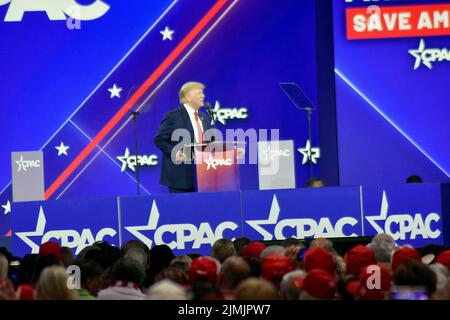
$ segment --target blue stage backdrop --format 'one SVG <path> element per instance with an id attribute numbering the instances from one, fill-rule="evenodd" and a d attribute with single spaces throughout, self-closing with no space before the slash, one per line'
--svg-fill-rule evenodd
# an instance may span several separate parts
<path id="1" fill-rule="evenodd" d="M 419 175 L 427 182 L 448 182 L 450 174 L 450 113 L 449 109 L 450 93 L 448 86 L 450 79 L 450 27 L 450 1 L 417 1 L 405 0 L 389 1 L 337 0 L 332 2 L 333 7 L 336 93 L 340 185 L 365 185 L 403 183 L 409 175 Z"/>
<path id="2" fill-rule="evenodd" d="M 305 147 L 307 140 L 307 120 L 305 112 L 296 109 L 279 87 L 279 82 L 297 82 L 315 105 L 316 101 L 315 0 L 286 0 L 279 3 L 269 0 L 248 1 L 232 0 L 119 1 L 115 0 L 89 1 L 73 1 L 85 6 L 60 8 L 57 1 L 39 11 L 18 10 L 13 0 L 0 6 L 0 32 L 3 44 L 0 72 L 5 79 L 0 96 L 0 142 L 0 204 L 6 207 L 11 198 L 10 152 L 16 151 L 44 150 L 46 200 L 101 196 L 130 195 L 135 193 L 134 133 L 129 111 L 139 110 L 138 123 L 139 156 L 142 194 L 166 192 L 159 184 L 161 154 L 153 144 L 153 137 L 165 113 L 178 106 L 178 90 L 184 82 L 193 80 L 205 83 L 207 99 L 218 113 L 220 129 L 280 129 L 280 139 L 293 139 L 296 149 Z M 244 165 L 241 169 L 241 189 L 258 189 L 257 165 Z M 309 176 L 309 166 L 302 165 L 303 155 L 296 151 L 297 186 L 304 186 Z M 0 214 L 0 234 L 10 234 L 8 214 Z M 319 146 L 317 117 L 313 116 L 313 147 Z M 319 174 L 320 159 L 314 173 Z"/>

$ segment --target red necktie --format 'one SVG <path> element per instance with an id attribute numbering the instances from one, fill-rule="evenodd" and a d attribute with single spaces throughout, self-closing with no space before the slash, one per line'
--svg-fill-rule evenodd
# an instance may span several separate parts
<path id="1" fill-rule="evenodd" d="M 204 137 L 202 129 L 200 123 L 198 115 L 198 111 L 194 112 L 195 120 L 195 129 L 197 133 L 198 138 L 199 136 L 200 143 L 204 143 Z"/>

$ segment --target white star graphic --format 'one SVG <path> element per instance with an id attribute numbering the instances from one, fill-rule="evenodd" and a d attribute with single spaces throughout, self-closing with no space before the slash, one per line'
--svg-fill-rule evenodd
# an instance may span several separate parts
<path id="1" fill-rule="evenodd" d="M 67 149 L 68 149 L 71 147 L 69 146 L 64 145 L 64 142 L 60 142 L 62 143 L 58 146 L 54 146 L 56 147 L 54 148 L 58 150 L 58 156 L 62 155 L 63 154 L 67 156 L 68 155 L 67 153 Z"/>
<path id="2" fill-rule="evenodd" d="M 159 211 L 156 204 L 155 200 L 153 200 L 152 206 L 150 214 L 149 219 L 146 225 L 140 226 L 135 226 L 125 227 L 126 230 L 132 234 L 138 239 L 145 243 L 150 250 L 154 241 L 151 240 L 143 234 L 142 235 L 141 231 L 145 231 L 156 230 L 158 223 L 160 215 Z"/>
<path id="3" fill-rule="evenodd" d="M 163 37 L 162 40 L 164 41 L 168 39 L 169 40 L 173 40 L 173 36 L 174 30 L 172 30 L 167 26 L 166 25 L 165 29 L 160 31 L 160 33 L 161 33 Z"/>
<path id="4" fill-rule="evenodd" d="M 18 172 L 22 171 L 20 170 L 23 169 L 23 171 L 27 171 L 26 167 L 23 164 L 23 155 L 21 155 L 20 158 L 20 160 L 17 160 L 16 163 L 18 166 Z"/>
<path id="5" fill-rule="evenodd" d="M 310 140 L 307 140 L 306 146 L 303 148 L 298 148 L 297 150 L 303 155 L 302 164 L 302 165 L 306 164 L 309 160 L 309 158 L 311 158 L 311 162 L 315 164 L 317 163 L 317 161 L 320 157 L 320 148 L 316 147 L 311 148 L 311 145 Z"/>
<path id="6" fill-rule="evenodd" d="M 35 231 L 29 232 L 17 232 L 16 235 L 17 236 L 23 241 L 32 249 L 31 253 L 35 254 L 39 252 L 39 245 L 38 245 L 31 240 L 30 241 L 29 237 L 34 236 L 42 236 L 44 233 L 45 226 L 46 224 L 46 220 L 42 206 L 40 206 L 39 214 L 37 223 Z"/>
<path id="7" fill-rule="evenodd" d="M 107 90 L 111 93 L 110 97 L 111 99 L 115 97 L 120 98 L 120 93 L 122 90 L 123 89 L 119 87 L 115 84 L 113 84 L 113 87 L 108 89 Z"/>
<path id="8" fill-rule="evenodd" d="M 365 217 L 367 220 L 376 231 L 379 235 L 379 233 L 384 233 L 384 229 L 379 226 L 376 221 L 381 220 L 386 220 L 388 208 L 388 203 L 385 190 L 383 190 L 382 201 L 380 212 L 381 213 L 377 216 L 367 216 Z"/>
<path id="9" fill-rule="evenodd" d="M 421 64 L 422 61 L 424 65 L 430 69 L 432 69 L 432 65 L 430 61 L 422 59 L 422 54 L 425 49 L 425 43 L 424 39 L 421 39 L 420 42 L 419 47 L 418 49 L 414 49 L 408 50 L 409 53 L 416 58 L 414 69 L 415 70 L 419 68 Z"/>
<path id="10" fill-rule="evenodd" d="M 216 162 L 210 154 L 209 159 L 205 159 L 205 163 L 207 164 L 207 172 L 210 168 L 214 168 L 212 169 L 216 170 Z"/>
<path id="11" fill-rule="evenodd" d="M 274 195 L 270 211 L 269 216 L 267 220 L 254 220 L 246 221 L 246 223 L 250 225 L 253 229 L 257 231 L 264 237 L 263 241 L 269 241 L 273 239 L 273 235 L 269 232 L 260 226 L 261 225 L 272 225 L 277 223 L 280 210 L 276 195 Z"/>
<path id="12" fill-rule="evenodd" d="M 2 205 L 3 210 L 4 208 L 4 213 L 5 215 L 11 212 L 11 205 L 9 199 L 5 205 Z"/>
<path id="13" fill-rule="evenodd" d="M 130 153 L 128 148 L 126 148 L 125 153 L 123 156 L 118 156 L 116 157 L 122 164 L 121 168 L 121 172 L 124 172 L 128 166 L 132 171 L 135 171 L 135 165 L 128 165 L 128 158 L 130 157 Z M 135 157 L 136 156 L 132 157 L 135 158 Z"/>

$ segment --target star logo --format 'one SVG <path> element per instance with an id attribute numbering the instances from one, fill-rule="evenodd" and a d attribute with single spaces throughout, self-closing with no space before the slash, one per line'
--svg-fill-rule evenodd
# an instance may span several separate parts
<path id="1" fill-rule="evenodd" d="M 56 147 L 54 148 L 58 150 L 58 156 L 61 156 L 63 154 L 67 156 L 67 150 L 71 147 L 69 146 L 64 145 L 64 142 L 60 142 L 62 143 L 58 146 L 54 146 Z"/>
<path id="2" fill-rule="evenodd" d="M 267 149 L 262 151 L 265 157 L 265 161 L 270 160 L 271 162 L 274 158 L 283 157 L 289 157 L 290 154 L 289 149 L 284 150 L 280 149 L 271 150 L 271 144 L 267 144 Z"/>
<path id="3" fill-rule="evenodd" d="M 320 148 L 316 147 L 311 148 L 311 144 L 310 140 L 307 140 L 306 146 L 303 148 L 298 148 L 297 150 L 303 155 L 302 164 L 302 165 L 306 164 L 309 160 L 310 158 L 312 163 L 317 164 L 317 161 L 320 157 Z"/>
<path id="4" fill-rule="evenodd" d="M 9 199 L 5 205 L 2 205 L 3 210 L 4 208 L 4 213 L 5 215 L 11 212 L 11 205 Z"/>
<path id="5" fill-rule="evenodd" d="M 257 231 L 264 237 L 263 239 L 264 241 L 268 241 L 273 240 L 273 235 L 261 226 L 262 225 L 275 225 L 277 224 L 280 211 L 280 209 L 276 195 L 273 196 L 272 204 L 270 209 L 269 216 L 267 220 L 254 220 L 246 221 L 246 223 L 250 225 L 253 229 Z"/>
<path id="6" fill-rule="evenodd" d="M 17 232 L 16 235 L 18 237 L 23 241 L 32 249 L 31 253 L 35 254 L 39 252 L 39 247 L 36 243 L 29 239 L 29 237 L 36 236 L 42 236 L 44 233 L 45 228 L 46 224 L 46 220 L 44 212 L 42 206 L 40 206 L 39 214 L 37 223 L 35 231 L 27 232 Z"/>
<path id="7" fill-rule="evenodd" d="M 122 90 L 123 89 L 119 87 L 115 84 L 113 84 L 113 87 L 108 89 L 107 89 L 110 93 L 110 98 L 113 99 L 115 97 L 119 98 L 121 97 L 120 94 Z"/>
<path id="8" fill-rule="evenodd" d="M 432 69 L 431 61 L 429 61 L 422 59 L 422 55 L 425 49 L 425 42 L 422 38 L 420 41 L 419 47 L 418 49 L 414 49 L 408 50 L 409 53 L 416 58 L 415 62 L 414 69 L 415 70 L 419 68 L 423 60 L 423 64 L 430 69 Z"/>
<path id="9" fill-rule="evenodd" d="M 128 158 L 130 157 L 130 153 L 128 148 L 125 149 L 125 154 L 122 156 L 115 157 L 122 163 L 121 170 L 121 172 L 124 172 L 126 170 L 127 166 L 133 171 L 135 171 L 135 165 L 128 165 Z"/>
<path id="10" fill-rule="evenodd" d="M 152 206 L 148 221 L 146 225 L 125 227 L 126 230 L 132 234 L 138 239 L 142 241 L 143 243 L 147 245 L 148 248 L 151 249 L 153 242 L 153 241 L 143 234 L 141 231 L 145 231 L 156 230 L 158 223 L 160 215 L 157 205 L 155 200 L 153 200 Z"/>
<path id="11" fill-rule="evenodd" d="M 380 214 L 377 216 L 367 216 L 365 217 L 370 224 L 376 231 L 378 233 L 384 233 L 384 229 L 380 227 L 376 221 L 383 221 L 387 219 L 388 203 L 387 198 L 385 190 L 383 190 L 382 201 L 381 205 Z"/>
<path id="12" fill-rule="evenodd" d="M 209 159 L 205 159 L 205 163 L 207 164 L 207 170 L 211 169 L 209 168 L 214 168 L 212 169 L 216 170 L 216 162 L 212 157 L 210 154 Z"/>
<path id="13" fill-rule="evenodd" d="M 166 25 L 165 29 L 160 31 L 161 35 L 163 36 L 162 40 L 164 41 L 168 39 L 169 40 L 173 40 L 173 36 L 174 30 L 172 30 L 167 26 Z"/>
<path id="14" fill-rule="evenodd" d="M 23 168 L 23 172 L 24 170 L 26 173 L 27 169 L 26 166 L 24 164 L 23 155 L 21 155 L 19 160 L 16 161 L 16 163 L 18 166 L 18 172 L 20 172 Z"/>

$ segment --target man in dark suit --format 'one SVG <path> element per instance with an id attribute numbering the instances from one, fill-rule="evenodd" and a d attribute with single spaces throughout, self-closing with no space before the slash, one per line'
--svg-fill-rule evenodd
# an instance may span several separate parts
<path id="1" fill-rule="evenodd" d="M 187 192 L 195 192 L 194 165 L 190 162 L 186 162 L 187 155 L 180 146 L 179 140 L 172 141 L 172 133 L 178 129 L 185 129 L 180 132 L 189 138 L 181 144 L 198 143 L 202 143 L 206 142 L 205 131 L 210 129 L 210 123 L 205 113 L 198 111 L 204 104 L 204 100 L 205 96 L 203 91 L 205 87 L 203 84 L 196 82 L 188 82 L 183 85 L 179 93 L 181 106 L 168 112 L 162 121 L 154 140 L 155 145 L 162 151 L 163 155 L 160 183 L 167 186 L 170 193 Z M 177 151 L 173 148 L 177 146 Z"/>

